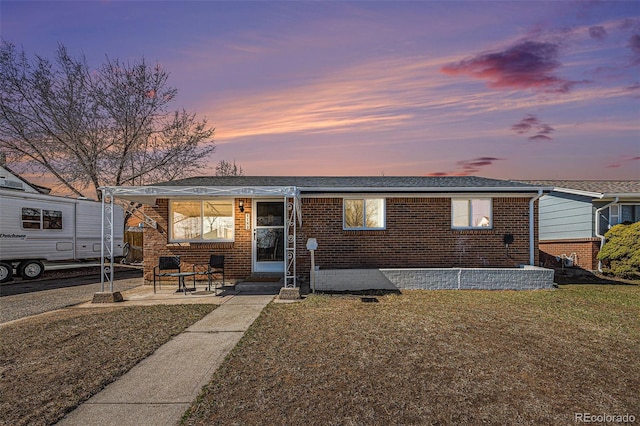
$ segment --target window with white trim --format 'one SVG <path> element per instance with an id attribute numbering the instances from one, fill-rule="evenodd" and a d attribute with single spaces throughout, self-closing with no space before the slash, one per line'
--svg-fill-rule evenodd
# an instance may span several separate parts
<path id="1" fill-rule="evenodd" d="M 343 200 L 343 228 L 346 230 L 376 230 L 385 229 L 385 199 L 381 198 L 350 198 Z"/>
<path id="2" fill-rule="evenodd" d="M 609 207 L 609 219 L 610 227 L 621 223 L 634 223 L 640 221 L 640 204 L 615 204 Z"/>
<path id="3" fill-rule="evenodd" d="M 492 228 L 492 198 L 473 198 L 471 199 L 452 199 L 452 228 L 457 229 Z"/>
<path id="4" fill-rule="evenodd" d="M 212 200 L 192 201 L 170 201 L 170 228 L 171 232 L 170 241 L 205 241 L 209 242 L 222 241 L 234 241 L 234 227 L 233 200 L 217 199 Z"/>

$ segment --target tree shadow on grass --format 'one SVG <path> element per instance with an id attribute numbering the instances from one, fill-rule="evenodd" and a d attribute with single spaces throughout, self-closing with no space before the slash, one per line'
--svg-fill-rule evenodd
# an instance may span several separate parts
<path id="1" fill-rule="evenodd" d="M 640 285 L 640 279 L 632 280 L 619 278 L 614 276 L 605 275 L 578 268 L 565 268 L 563 269 L 556 269 L 554 276 L 554 283 L 559 285 L 572 284 L 583 284 L 606 285 Z"/>

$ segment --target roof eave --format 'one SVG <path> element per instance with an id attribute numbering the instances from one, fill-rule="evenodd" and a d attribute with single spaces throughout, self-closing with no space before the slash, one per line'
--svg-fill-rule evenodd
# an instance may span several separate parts
<path id="1" fill-rule="evenodd" d="M 521 192 L 550 192 L 554 187 L 534 187 L 530 186 L 524 187 L 520 186 L 516 187 L 471 187 L 466 187 L 299 187 L 300 192 L 392 192 L 419 192 L 423 193 L 434 192 Z"/>

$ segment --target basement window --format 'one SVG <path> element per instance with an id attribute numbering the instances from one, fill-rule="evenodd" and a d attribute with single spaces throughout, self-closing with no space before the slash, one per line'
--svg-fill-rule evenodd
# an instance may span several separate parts
<path id="1" fill-rule="evenodd" d="M 492 202 L 491 198 L 474 198 L 472 199 L 452 199 L 452 229 L 461 229 L 492 228 Z"/>
<path id="2" fill-rule="evenodd" d="M 234 240 L 234 227 L 233 200 L 205 200 L 201 201 L 170 201 L 170 227 L 171 231 L 170 240 L 174 242 L 188 241 L 227 242 Z"/>
<path id="3" fill-rule="evenodd" d="M 344 199 L 343 204 L 343 228 L 346 230 L 378 230 L 385 229 L 385 199 L 362 198 L 356 199 Z"/>

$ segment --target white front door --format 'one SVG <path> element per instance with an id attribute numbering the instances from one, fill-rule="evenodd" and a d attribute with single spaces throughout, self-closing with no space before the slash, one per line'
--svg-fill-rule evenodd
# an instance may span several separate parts
<path id="1" fill-rule="evenodd" d="M 284 200 L 254 200 L 253 209 L 253 272 L 284 272 L 285 226 L 285 213 Z"/>

